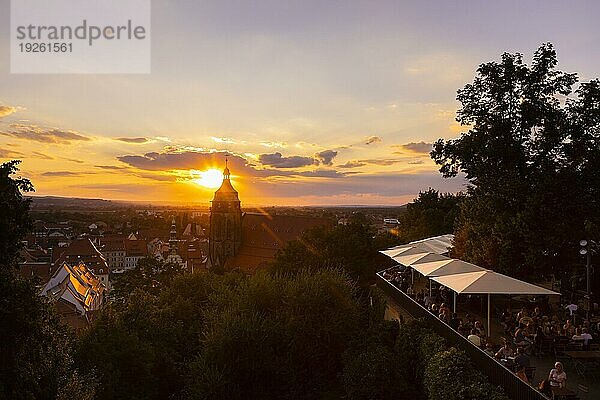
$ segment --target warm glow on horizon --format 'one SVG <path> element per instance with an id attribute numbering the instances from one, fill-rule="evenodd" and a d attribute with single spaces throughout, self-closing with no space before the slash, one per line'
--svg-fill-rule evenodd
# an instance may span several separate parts
<path id="1" fill-rule="evenodd" d="M 222 170 L 214 169 L 209 169 L 205 171 L 198 171 L 199 178 L 194 179 L 193 181 L 198 184 L 204 187 L 214 189 L 219 188 L 222 182 L 223 178 Z"/>

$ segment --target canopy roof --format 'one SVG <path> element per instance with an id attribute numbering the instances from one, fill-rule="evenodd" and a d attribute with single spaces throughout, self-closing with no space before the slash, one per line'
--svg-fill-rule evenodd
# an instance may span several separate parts
<path id="1" fill-rule="evenodd" d="M 421 253 L 417 254 L 402 254 L 393 258 L 394 260 L 403 265 L 408 266 L 412 266 L 418 264 L 429 262 L 446 260 L 450 260 L 449 258 L 438 254 L 432 253 Z"/>
<path id="2" fill-rule="evenodd" d="M 403 245 L 401 246 L 397 246 L 384 250 L 382 250 L 379 252 L 391 258 L 401 255 L 407 251 L 408 251 L 415 248 L 409 245 Z M 423 251 L 421 251 L 421 253 L 426 253 Z"/>
<path id="3" fill-rule="evenodd" d="M 433 280 L 449 288 L 459 294 L 515 294 L 538 295 L 561 295 L 558 293 L 544 288 L 489 270 L 482 271 L 463 273 L 451 275 L 432 277 Z"/>
<path id="4" fill-rule="evenodd" d="M 411 248 L 416 248 L 430 253 L 441 254 L 447 253 L 452 245 L 452 241 L 455 235 L 447 234 L 411 242 L 403 245 L 397 246 L 379 252 L 393 258 L 401 254 Z"/>
<path id="5" fill-rule="evenodd" d="M 455 259 L 445 259 L 447 260 L 427 262 L 411 265 L 411 267 L 423 275 L 430 277 L 438 277 L 442 276 L 485 271 L 485 269 L 476 265 L 463 261 Z"/>

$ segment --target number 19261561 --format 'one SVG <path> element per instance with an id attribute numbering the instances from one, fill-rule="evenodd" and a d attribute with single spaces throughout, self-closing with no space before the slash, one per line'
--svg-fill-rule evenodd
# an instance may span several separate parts
<path id="1" fill-rule="evenodd" d="M 32 53 L 72 53 L 72 43 L 55 43 L 27 42 L 25 43 L 19 43 L 19 48 L 21 52 Z"/>

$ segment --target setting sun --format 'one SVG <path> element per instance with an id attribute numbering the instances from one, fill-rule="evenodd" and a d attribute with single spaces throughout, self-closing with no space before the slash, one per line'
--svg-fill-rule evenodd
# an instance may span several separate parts
<path id="1" fill-rule="evenodd" d="M 199 177 L 193 181 L 198 184 L 207 188 L 218 188 L 221 184 L 223 179 L 223 175 L 221 170 L 216 169 L 211 169 L 199 172 Z"/>

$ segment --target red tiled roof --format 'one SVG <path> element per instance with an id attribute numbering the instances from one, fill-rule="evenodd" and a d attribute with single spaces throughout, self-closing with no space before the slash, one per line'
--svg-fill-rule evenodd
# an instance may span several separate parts
<path id="1" fill-rule="evenodd" d="M 70 265 L 75 265 L 83 262 L 94 274 L 104 274 L 108 273 L 108 265 L 104 257 L 91 241 L 88 238 L 73 240 L 70 245 L 65 248 L 57 248 L 56 251 L 61 252 L 59 258 L 55 261 L 55 265 L 60 265 L 65 262 Z"/>
<path id="2" fill-rule="evenodd" d="M 147 245 L 145 240 L 125 240 L 125 247 L 126 255 L 131 257 L 136 256 L 145 256 L 148 254 Z"/>
<path id="3" fill-rule="evenodd" d="M 125 246 L 124 242 L 127 238 L 123 235 L 106 235 L 99 239 L 101 251 L 118 251 L 125 250 Z"/>
<path id="4" fill-rule="evenodd" d="M 50 262 L 27 262 L 19 264 L 19 273 L 24 277 L 28 278 L 33 276 L 37 276 L 40 280 L 41 283 L 45 283 L 49 280 L 52 275 L 52 266 Z"/>
<path id="5" fill-rule="evenodd" d="M 315 217 L 276 215 L 245 213 L 242 218 L 242 244 L 239 253 L 226 263 L 227 268 L 239 268 L 248 272 L 253 272 L 274 260 L 277 251 L 284 248 L 286 243 L 297 239 L 306 230 L 319 226 L 332 226 L 332 221 L 328 219 Z"/>

